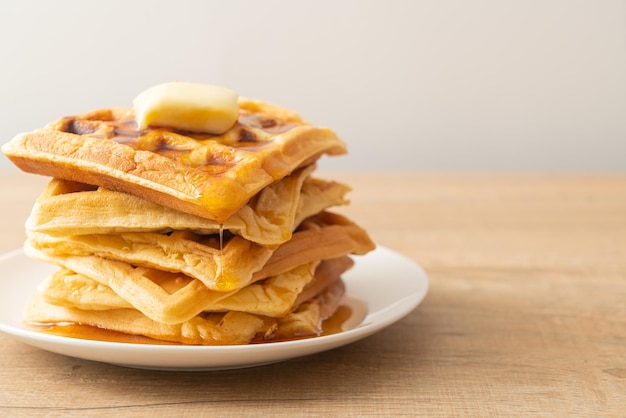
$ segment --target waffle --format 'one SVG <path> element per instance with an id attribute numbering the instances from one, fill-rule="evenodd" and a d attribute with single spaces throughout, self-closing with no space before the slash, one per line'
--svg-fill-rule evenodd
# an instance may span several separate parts
<path id="1" fill-rule="evenodd" d="M 204 235 L 218 233 L 221 228 L 255 243 L 270 246 L 281 244 L 291 238 L 292 231 L 305 219 L 329 207 L 348 203 L 345 197 L 350 188 L 340 183 L 308 177 L 315 166 L 311 165 L 296 171 L 291 175 L 267 187 L 221 225 L 217 222 L 175 210 L 132 195 L 60 179 L 52 179 L 34 205 L 26 224 L 27 231 L 52 236 L 68 236 L 101 234 L 117 234 L 125 232 L 148 232 L 167 233 L 173 231 L 188 231 Z"/>
<path id="2" fill-rule="evenodd" d="M 78 272 L 81 264 L 88 264 L 106 270 L 106 261 L 99 258 L 119 261 L 130 265 L 184 274 L 199 281 L 209 289 L 222 292 L 237 290 L 251 283 L 289 270 L 295 267 L 312 261 L 333 258 L 348 254 L 363 254 L 371 250 L 374 245 L 364 230 L 343 216 L 327 212 L 322 212 L 304 221 L 289 241 L 274 249 L 252 243 L 239 236 L 235 236 L 220 246 L 218 237 L 204 236 L 177 231 L 171 234 L 141 233 L 124 233 L 113 235 L 92 235 L 61 237 L 51 237 L 44 234 L 30 234 L 28 243 L 32 256 L 37 256 L 36 250 L 46 254 L 38 256 L 64 266 L 74 259 L 70 268 Z"/>
<path id="3" fill-rule="evenodd" d="M 320 335 L 322 321 L 328 318 L 338 308 L 346 289 L 341 280 L 337 280 L 324 289 L 320 294 L 296 307 L 294 311 L 282 317 L 275 318 L 236 311 L 230 311 L 223 313 L 203 313 L 179 324 L 168 324 L 154 321 L 135 309 L 114 309 L 102 311 L 84 310 L 53 305 L 46 302 L 39 293 L 32 297 L 25 310 L 25 319 L 28 323 L 41 325 L 70 323 L 90 326 L 131 335 L 141 335 L 158 340 L 184 344 L 205 345 L 227 345 L 256 343 Z"/>
<path id="4" fill-rule="evenodd" d="M 224 312 L 232 310 L 273 317 L 280 317 L 286 315 L 295 307 L 312 298 L 333 282 L 339 279 L 340 275 L 354 264 L 347 255 L 336 259 L 311 263 L 295 268 L 289 272 L 272 277 L 241 289 L 226 296 L 220 295 L 204 307 L 204 312 Z M 85 310 L 104 310 L 128 308 L 134 308 L 132 304 L 124 299 L 108 286 L 86 276 L 61 268 L 46 279 L 39 287 L 39 291 L 46 302 L 60 306 Z M 180 284 L 173 280 L 162 282 L 162 286 L 172 293 L 179 289 Z"/>
<path id="5" fill-rule="evenodd" d="M 340 155 L 346 152 L 345 144 L 329 129 L 312 126 L 295 113 L 263 102 L 241 99 L 239 105 L 239 119 L 233 127 L 222 135 L 199 134 L 155 127 L 138 132 L 132 109 L 118 108 L 98 110 L 80 116 L 66 117 L 35 131 L 19 135 L 1 148 L 12 162 L 24 171 L 96 185 L 108 189 L 132 194 L 171 208 L 220 222 L 224 222 L 264 188 L 288 175 L 299 167 L 313 163 L 323 154 Z"/>

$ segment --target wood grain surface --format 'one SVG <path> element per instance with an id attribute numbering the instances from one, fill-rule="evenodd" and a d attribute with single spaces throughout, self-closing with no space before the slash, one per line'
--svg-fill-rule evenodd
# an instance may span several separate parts
<path id="1" fill-rule="evenodd" d="M 423 303 L 407 317 L 374 336 L 338 349 L 269 366 L 218 372 L 162 372 L 130 369 L 51 354 L 0 335 L 0 416 L 275 416 L 393 416 L 625 416 L 626 407 L 626 175 L 448 174 L 390 173 L 323 173 L 353 185 L 352 205 L 340 210 L 368 229 L 376 242 L 411 257 L 425 269 L 430 279 L 430 290 Z M 46 178 L 12 172 L 0 174 L 2 253 L 20 246 L 24 240 L 23 223 Z"/>

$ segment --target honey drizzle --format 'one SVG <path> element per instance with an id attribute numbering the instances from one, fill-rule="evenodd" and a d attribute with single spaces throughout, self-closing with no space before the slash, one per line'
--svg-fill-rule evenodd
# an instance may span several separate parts
<path id="1" fill-rule="evenodd" d="M 219 236 L 220 254 L 220 261 L 222 261 L 223 253 L 223 242 L 224 228 L 224 224 L 222 223 L 220 223 L 219 230 Z"/>
<path id="2" fill-rule="evenodd" d="M 179 345 L 179 344 L 140 335 L 133 335 L 94 326 L 75 323 L 32 323 L 30 322 L 25 324 L 26 328 L 36 331 L 55 335 L 65 337 L 96 341 L 141 344 L 172 345 Z"/>
<path id="3" fill-rule="evenodd" d="M 219 239 L 220 257 L 219 262 L 220 260 L 220 266 L 219 271 L 218 282 L 220 282 L 223 278 L 223 256 L 224 238 L 223 240 L 224 232 L 224 224 L 220 222 L 219 231 Z"/>
<path id="4" fill-rule="evenodd" d="M 137 344 L 180 345 L 184 344 L 155 339 L 140 335 L 133 335 L 94 326 L 76 323 L 37 323 L 29 322 L 24 325 L 29 329 L 40 332 L 66 337 L 107 342 L 115 342 Z M 345 322 L 350 318 L 353 312 L 352 307 L 341 305 L 332 316 L 323 321 L 321 336 L 331 335 L 345 331 L 342 327 Z M 283 342 L 289 341 L 314 338 L 318 335 L 313 335 L 309 336 L 295 336 L 288 338 L 258 342 L 253 343 L 255 344 Z"/>
<path id="5" fill-rule="evenodd" d="M 322 331 L 321 335 L 330 335 L 339 333 L 344 331 L 343 326 L 351 317 L 353 313 L 353 309 L 351 307 L 344 305 L 340 305 L 334 313 L 330 317 L 323 321 L 322 326 Z"/>

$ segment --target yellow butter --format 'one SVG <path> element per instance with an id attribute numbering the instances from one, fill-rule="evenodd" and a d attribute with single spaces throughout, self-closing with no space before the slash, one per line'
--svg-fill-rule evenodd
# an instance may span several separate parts
<path id="1" fill-rule="evenodd" d="M 143 130 L 150 126 L 159 126 L 212 134 L 222 134 L 232 127 L 238 118 L 238 109 L 237 104 L 238 94 L 234 91 L 224 87 L 199 83 L 179 82 L 170 82 L 157 85 L 142 92 L 133 100 L 133 105 L 138 129 Z"/>

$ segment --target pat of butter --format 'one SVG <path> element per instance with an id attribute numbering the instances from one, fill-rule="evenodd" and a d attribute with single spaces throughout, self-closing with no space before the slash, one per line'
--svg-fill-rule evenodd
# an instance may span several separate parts
<path id="1" fill-rule="evenodd" d="M 142 130 L 150 126 L 170 127 L 184 130 L 214 134 L 222 134 L 232 127 L 238 118 L 237 93 L 229 89 L 219 86 L 198 83 L 178 82 L 171 82 L 157 85 L 142 92 L 134 99 L 133 103 L 138 129 Z"/>

